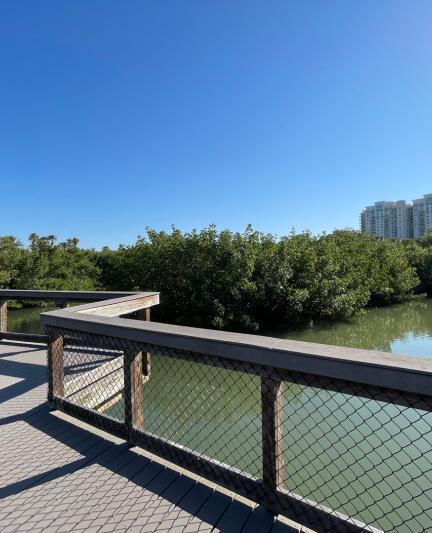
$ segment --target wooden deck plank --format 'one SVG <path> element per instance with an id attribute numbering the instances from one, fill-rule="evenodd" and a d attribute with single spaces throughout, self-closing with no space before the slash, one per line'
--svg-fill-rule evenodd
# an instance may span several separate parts
<path id="1" fill-rule="evenodd" d="M 266 533 L 271 531 L 275 523 L 275 517 L 273 513 L 266 509 L 260 506 L 258 506 L 253 510 L 248 519 L 248 520 L 243 529 L 243 533 L 254 533 L 259 530 L 262 533 Z"/>
<path id="2" fill-rule="evenodd" d="M 277 521 L 271 530 L 271 533 L 296 533 L 298 530 L 279 521 Z"/>
<path id="3" fill-rule="evenodd" d="M 199 511 L 199 519 L 207 524 L 216 524 L 220 519 L 225 511 L 228 507 L 232 500 L 225 495 L 215 490 L 211 495 L 205 502 L 202 507 Z"/>
<path id="4" fill-rule="evenodd" d="M 261 524 L 266 523 L 266 517 L 257 516 L 256 528 L 251 521 L 253 507 L 233 500 L 231 495 L 215 489 L 204 481 L 180 472 L 140 450 L 130 448 L 127 443 L 65 416 L 50 412 L 46 400 L 46 350 L 0 342 L 0 530 L 6 533 L 10 531 L 74 531 L 80 529 L 100 532 L 127 529 L 142 531 L 240 531 L 245 522 L 253 531 L 262 531 Z M 278 533 L 291 532 L 282 523 Z"/>
<path id="5" fill-rule="evenodd" d="M 217 524 L 217 528 L 226 533 L 235 533 L 242 530 L 253 510 L 251 507 L 246 505 L 242 502 L 235 500 L 230 503 L 230 504 L 222 516 L 220 520 Z"/>

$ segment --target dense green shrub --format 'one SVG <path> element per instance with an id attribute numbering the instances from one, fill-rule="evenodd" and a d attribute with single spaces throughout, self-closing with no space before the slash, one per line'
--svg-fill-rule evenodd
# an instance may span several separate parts
<path id="1" fill-rule="evenodd" d="M 29 238 L 30 242 L 29 248 L 23 247 L 19 241 L 11 237 L 0 237 L 0 288 L 36 289 L 47 290 L 91 290 L 97 286 L 101 270 L 96 266 L 95 251 L 81 249 L 77 239 L 70 239 L 65 242 L 57 243 L 55 236 L 40 237 L 33 233 Z"/>
<path id="2" fill-rule="evenodd" d="M 220 231 L 211 226 L 203 230 L 184 233 L 175 228 L 170 232 L 148 230 L 146 236 L 138 238 L 135 244 L 113 250 L 106 248 L 99 252 L 79 248 L 76 238 L 59 244 L 54 237 L 30 236 L 30 246 L 24 247 L 13 237 L 0 237 L 0 287 L 81 290 L 96 288 L 115 290 L 153 290 L 161 292 L 161 305 L 154 310 L 154 318 L 163 321 L 206 327 L 252 331 L 278 324 L 293 326 L 321 319 L 346 320 L 369 305 L 385 305 L 410 299 L 417 293 L 432 294 L 432 247 L 424 243 L 385 240 L 348 230 L 315 236 L 307 232 L 289 235 L 281 238 L 255 231 L 249 226 L 243 233 Z"/>
<path id="3" fill-rule="evenodd" d="M 213 226 L 198 232 L 183 233 L 176 228 L 170 233 L 149 230 L 146 238 L 140 238 L 133 246 L 123 247 L 116 251 L 104 250 L 97 259 L 101 272 L 102 285 L 111 289 L 126 289 L 157 290 L 161 291 L 161 305 L 155 312 L 159 320 L 194 325 L 229 329 L 254 330 L 274 324 L 296 325 L 320 319 L 348 319 L 368 305 L 384 305 L 409 299 L 421 285 L 412 252 L 401 242 L 384 240 L 352 231 L 337 231 L 328 235 L 314 236 L 309 233 L 293 234 L 280 239 L 247 228 L 243 234 L 226 231 L 218 232 Z M 416 243 L 411 245 L 414 250 L 421 249 Z"/>
<path id="4" fill-rule="evenodd" d="M 0 288 L 6 288 L 13 287 L 20 274 L 23 269 L 23 262 L 25 254 L 25 251 L 17 239 L 11 236 L 2 236 L 0 239 Z"/>

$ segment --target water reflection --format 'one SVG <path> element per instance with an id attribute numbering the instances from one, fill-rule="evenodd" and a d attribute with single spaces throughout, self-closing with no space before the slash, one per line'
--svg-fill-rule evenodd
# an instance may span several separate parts
<path id="1" fill-rule="evenodd" d="M 363 315 L 351 321 L 342 323 L 328 322 L 322 322 L 311 327 L 293 331 L 286 328 L 262 332 L 262 334 L 303 341 L 369 349 L 427 357 L 432 357 L 432 298 L 414 302 L 382 308 L 370 309 Z M 52 303 L 49 307 L 26 308 L 9 311 L 8 326 L 9 331 L 36 333 L 42 333 L 42 328 L 39 316 L 41 312 L 55 308 Z"/>
<path id="2" fill-rule="evenodd" d="M 8 331 L 13 332 L 27 333 L 40 334 L 44 333 L 40 318 L 40 313 L 50 311 L 57 308 L 56 303 L 47 301 L 43 306 L 29 307 L 24 307 L 20 309 L 8 309 Z M 77 305 L 77 302 L 69 302 L 68 305 L 71 306 Z"/>
<path id="3" fill-rule="evenodd" d="M 52 310 L 56 307 L 53 303 L 44 307 L 31 307 L 13 310 L 14 309 L 8 311 L 8 331 L 15 332 L 26 333 L 43 334 L 43 329 L 40 319 L 40 313 L 46 311 Z"/>
<path id="4" fill-rule="evenodd" d="M 267 332 L 265 334 L 296 340 L 392 352 L 413 355 L 423 357 L 432 357 L 432 299 L 424 299 L 419 301 L 383 308 L 371 309 L 361 316 L 351 321 L 342 323 L 330 323 L 322 322 L 312 327 L 294 331 L 282 330 Z"/>

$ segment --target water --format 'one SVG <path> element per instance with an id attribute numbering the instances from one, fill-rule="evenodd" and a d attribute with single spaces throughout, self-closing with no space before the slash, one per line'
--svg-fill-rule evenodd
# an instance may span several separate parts
<path id="1" fill-rule="evenodd" d="M 8 310 L 8 331 L 13 332 L 43 334 L 43 328 L 40 319 L 40 313 L 46 311 L 53 310 L 55 307 L 54 303 L 45 307 L 29 307 L 25 308 Z"/>
<path id="2" fill-rule="evenodd" d="M 292 331 L 285 329 L 274 330 L 265 334 L 295 340 L 382 351 L 422 357 L 432 357 L 432 297 L 418 301 L 381 308 L 375 308 L 367 310 L 364 315 L 346 322 L 321 322 L 312 327 Z"/>
<path id="3" fill-rule="evenodd" d="M 432 513 L 421 512 L 430 507 L 432 488 L 432 450 L 431 441 L 432 413 L 320 389 L 319 387 L 286 382 L 284 392 L 284 437 L 286 486 L 290 491 L 386 531 L 409 533 L 415 531 L 432 531 Z M 260 381 L 254 376 L 165 357 L 153 356 L 151 378 L 143 388 L 146 430 L 237 468 L 258 478 L 262 476 L 261 461 L 261 428 Z M 378 350 L 424 357 L 432 357 L 432 298 L 379 309 L 370 309 L 362 316 L 346 323 L 323 323 L 294 332 L 280 329 L 271 333 L 276 336 L 298 340 Z M 25 309 L 10 312 L 10 330 L 35 331 L 39 328 L 38 309 Z M 108 408 L 106 414 L 123 419 L 123 401 Z"/>
<path id="4" fill-rule="evenodd" d="M 311 327 L 294 331 L 281 328 L 277 330 L 263 331 L 262 334 L 296 340 L 383 351 L 423 357 L 432 357 L 432 297 L 418 301 L 386 307 L 367 310 L 364 315 L 352 320 L 340 323 L 330 322 L 322 322 Z M 39 316 L 41 312 L 53 309 L 54 305 L 46 307 L 25 308 L 17 310 L 9 310 L 8 317 L 8 331 L 35 333 L 43 333 Z"/>
<path id="5" fill-rule="evenodd" d="M 58 308 L 54 302 L 47 301 L 45 305 L 33 307 L 24 307 L 20 309 L 8 309 L 8 331 L 13 332 L 43 334 L 44 332 L 40 317 L 40 313 L 50 311 Z M 82 303 L 84 302 L 67 302 L 70 307 Z"/>

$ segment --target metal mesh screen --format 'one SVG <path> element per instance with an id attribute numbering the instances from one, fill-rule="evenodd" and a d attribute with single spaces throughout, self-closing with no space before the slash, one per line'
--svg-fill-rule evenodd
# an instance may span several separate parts
<path id="1" fill-rule="evenodd" d="M 109 410 L 109 416 L 124 422 L 124 408 L 120 401 L 123 395 L 124 387 L 124 361 L 123 352 L 119 346 L 115 347 L 114 343 L 100 342 L 95 342 L 87 336 L 78 336 L 72 333 L 64 337 L 63 353 L 64 371 L 64 398 L 80 406 L 103 413 Z"/>
<path id="2" fill-rule="evenodd" d="M 432 399 L 308 374 L 279 371 L 274 368 L 97 335 L 48 327 L 47 332 L 51 343 L 50 380 L 53 398 L 58 399 L 57 406 L 73 413 L 73 405 L 78 415 L 107 429 L 122 428 L 133 441 L 218 481 L 230 481 L 236 489 L 261 503 L 272 503 L 277 510 L 318 531 L 343 531 L 360 530 L 410 532 L 432 531 Z M 270 382 L 275 384 L 274 428 L 269 421 L 267 394 Z M 64 366 L 64 379 L 55 372 L 59 364 Z M 278 485 L 273 489 L 271 485 L 273 477 Z"/>
<path id="3" fill-rule="evenodd" d="M 258 377 L 224 368 L 216 367 L 162 355 L 153 355 L 152 360 L 152 368 L 151 377 L 145 387 L 144 410 L 145 429 L 150 433 L 181 445 L 198 453 L 257 477 L 261 477 L 261 444 L 260 440 L 261 422 L 260 395 L 260 381 Z"/>
<path id="4" fill-rule="evenodd" d="M 285 488 L 302 498 L 310 500 L 378 530 L 404 532 L 432 531 L 432 405 L 431 398 L 422 398 L 386 390 L 364 387 L 335 380 L 329 381 L 313 376 L 293 374 L 284 378 L 283 449 L 285 468 Z"/>

